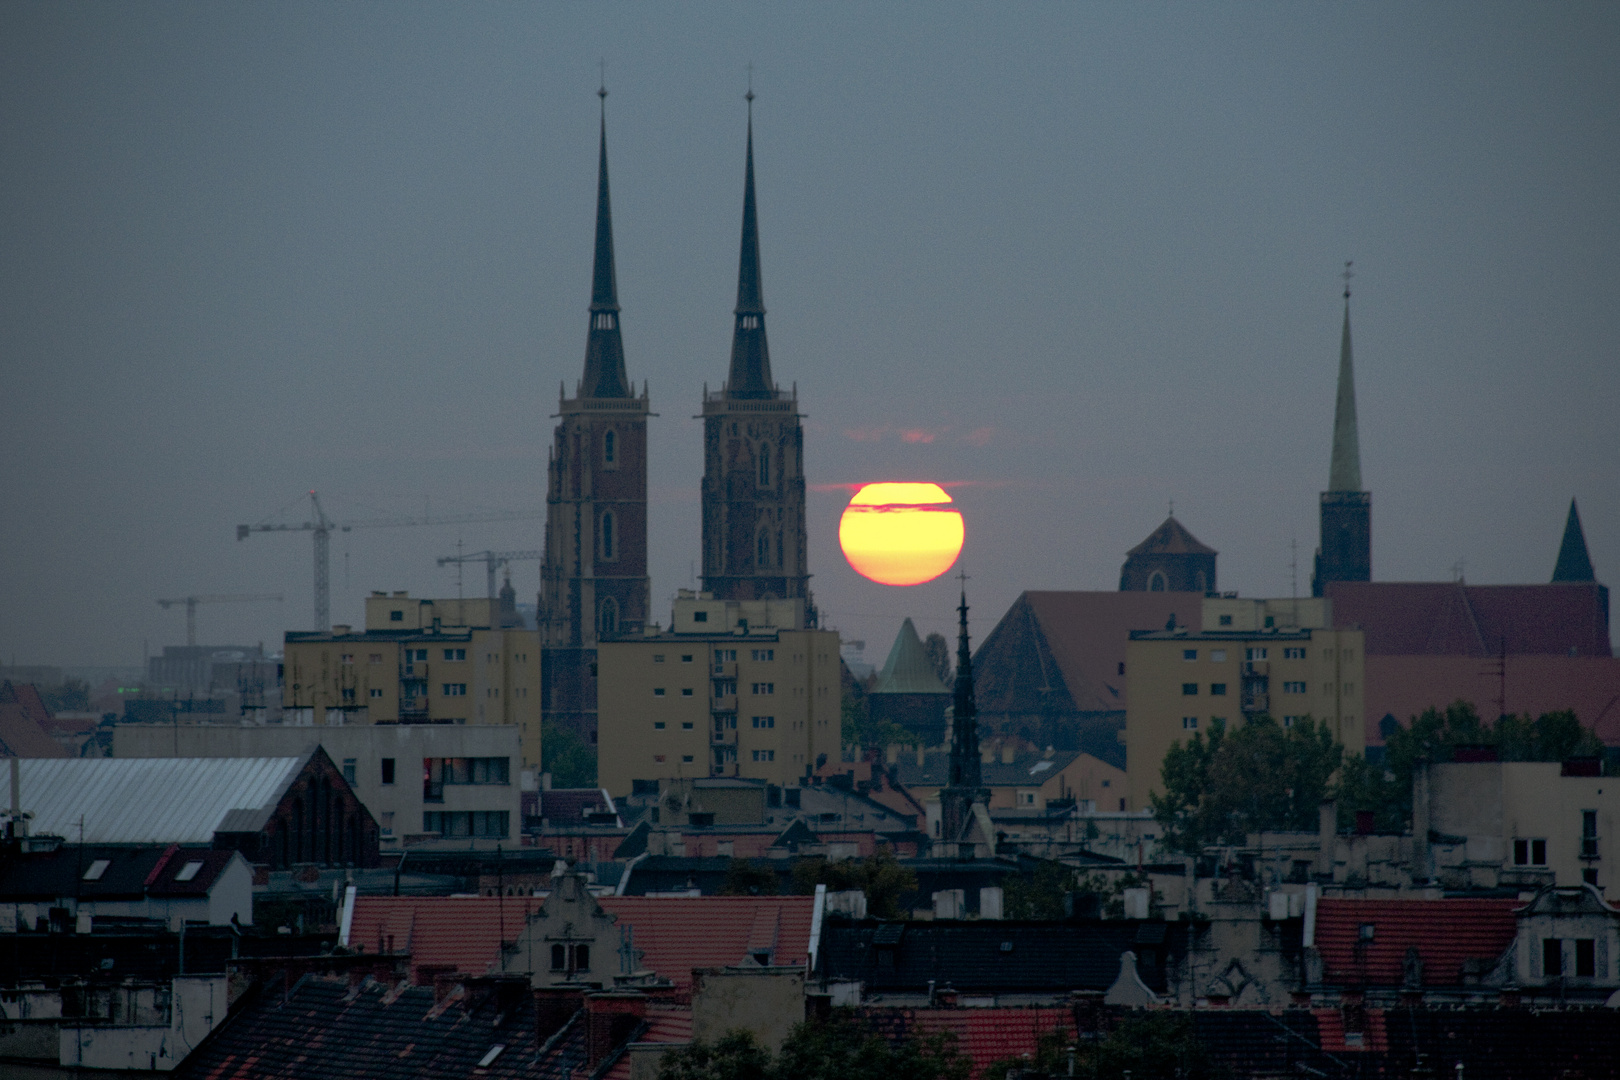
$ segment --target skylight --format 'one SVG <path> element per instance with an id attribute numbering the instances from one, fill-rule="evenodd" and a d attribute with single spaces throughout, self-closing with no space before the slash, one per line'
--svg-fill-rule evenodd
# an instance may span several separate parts
<path id="1" fill-rule="evenodd" d="M 93 861 L 83 874 L 82 880 L 89 881 L 95 881 L 99 880 L 110 865 L 110 860 L 104 859 L 98 859 Z"/>
<path id="2" fill-rule="evenodd" d="M 1029 774 L 1033 775 L 1037 773 L 1051 768 L 1054 763 L 1049 760 L 1043 760 L 1034 764 L 1029 770 Z"/>
<path id="3" fill-rule="evenodd" d="M 483 1068 L 488 1066 L 493 1063 L 496 1059 L 505 1049 L 505 1044 L 494 1044 L 477 1063 L 477 1067 Z"/>
<path id="4" fill-rule="evenodd" d="M 175 878 L 175 882 L 187 882 L 194 879 L 204 864 L 202 861 L 188 861 L 177 874 Z"/>

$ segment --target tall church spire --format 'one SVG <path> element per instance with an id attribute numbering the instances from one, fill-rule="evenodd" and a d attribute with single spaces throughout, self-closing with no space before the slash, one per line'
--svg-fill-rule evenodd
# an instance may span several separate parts
<path id="1" fill-rule="evenodd" d="M 1344 311 L 1328 490 L 1336 492 L 1357 492 L 1362 491 L 1349 310 L 1349 272 L 1347 263 Z"/>
<path id="2" fill-rule="evenodd" d="M 1590 558 L 1577 508 L 1576 501 L 1572 499 L 1566 521 L 1566 525 L 1551 582 L 1595 582 L 1595 573 Z"/>
<path id="3" fill-rule="evenodd" d="M 584 371 L 579 393 L 585 398 L 625 398 L 631 396 L 631 389 L 627 380 L 619 321 L 607 159 L 605 139 L 605 98 L 607 94 L 605 86 L 597 91 L 602 104 L 594 265 L 589 327 Z"/>
<path id="4" fill-rule="evenodd" d="M 746 95 L 749 107 L 744 203 L 734 335 L 729 377 L 726 390 L 729 397 L 741 399 L 768 399 L 775 396 L 775 385 L 772 379 L 765 325 L 755 188 L 752 138 L 751 105 L 754 96 L 751 90 Z"/>
<path id="5" fill-rule="evenodd" d="M 965 789 L 978 789 L 981 779 L 981 759 L 976 717 L 976 704 L 967 618 L 968 606 L 966 602 L 964 585 L 959 606 L 959 634 L 953 708 L 952 735 L 949 764 L 949 787 Z"/>

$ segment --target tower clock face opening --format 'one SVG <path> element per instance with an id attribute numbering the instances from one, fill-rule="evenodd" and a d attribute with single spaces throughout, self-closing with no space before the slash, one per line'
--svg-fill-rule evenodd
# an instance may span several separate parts
<path id="1" fill-rule="evenodd" d="M 886 585 L 903 586 L 922 584 L 940 577 L 954 565 L 965 541 L 965 525 L 949 494 L 936 483 L 880 482 L 863 485 L 851 499 L 840 520 L 839 537 L 842 552 L 853 569 L 867 579 Z"/>

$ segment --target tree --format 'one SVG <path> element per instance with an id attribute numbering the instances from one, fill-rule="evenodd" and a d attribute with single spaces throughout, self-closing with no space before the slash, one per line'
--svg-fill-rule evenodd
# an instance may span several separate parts
<path id="1" fill-rule="evenodd" d="M 841 745 L 859 750 L 863 748 L 880 748 L 896 744 L 908 745 L 916 742 L 919 737 L 891 721 L 871 719 L 867 698 L 847 694 L 842 698 L 841 711 Z"/>
<path id="2" fill-rule="evenodd" d="M 733 858 L 728 867 L 726 878 L 719 895 L 738 896 L 771 896 L 777 894 L 780 878 L 776 871 L 770 867 L 749 859 Z"/>
<path id="3" fill-rule="evenodd" d="M 560 788 L 577 788 L 594 786 L 597 781 L 597 758 L 595 750 L 570 728 L 548 722 L 542 724 L 542 769 L 551 773 L 553 786 Z"/>
<path id="4" fill-rule="evenodd" d="M 941 683 L 948 687 L 952 686 L 952 667 L 950 647 L 945 637 L 937 632 L 930 632 L 924 641 L 924 650 Z"/>
<path id="5" fill-rule="evenodd" d="M 740 1029 L 728 1033 L 712 1044 L 695 1041 L 682 1048 L 666 1052 L 660 1060 L 658 1080 L 769 1080 L 774 1074 L 770 1052 L 758 1045 L 751 1033 Z"/>
<path id="6" fill-rule="evenodd" d="M 1184 1014 L 1154 1013 L 1127 1017 L 1098 1041 L 1077 1041 L 1071 1031 L 1062 1028 L 1042 1035 L 1032 1056 L 1005 1059 L 992 1063 L 980 1075 L 987 1080 L 1000 1080 L 1003 1076 L 1066 1077 L 1071 1075 L 1084 1080 L 1113 1080 L 1128 1074 L 1135 1080 L 1210 1080 L 1223 1074 L 1198 1040 L 1190 1018 Z"/>
<path id="7" fill-rule="evenodd" d="M 866 859 L 831 862 L 824 858 L 801 859 L 793 868 L 794 887 L 800 895 L 813 895 L 816 885 L 824 884 L 830 892 L 854 890 L 859 889 L 865 893 L 869 912 L 880 918 L 903 918 L 905 913 L 899 902 L 904 896 L 917 890 L 918 885 L 916 875 L 910 868 L 902 866 L 889 848 L 884 847 Z"/>
<path id="8" fill-rule="evenodd" d="M 1163 793 L 1152 796 L 1155 818 L 1164 829 L 1167 844 L 1189 854 L 1215 843 L 1242 843 L 1248 834 L 1263 831 L 1305 831 L 1317 828 L 1319 805 L 1330 793 L 1330 781 L 1343 760 L 1343 749 L 1326 727 L 1305 716 L 1286 729 L 1264 714 L 1230 730 L 1222 721 L 1213 721 L 1207 736 L 1199 732 L 1185 745 L 1177 741 L 1167 754 L 1161 768 Z"/>
<path id="9" fill-rule="evenodd" d="M 957 1050 L 953 1036 L 935 1035 L 925 1039 L 907 1037 L 891 1043 L 847 1009 L 839 1009 L 826 1019 L 806 1021 L 794 1027 L 775 1060 L 747 1031 L 732 1031 L 711 1045 L 698 1041 L 662 1056 L 658 1080 L 971 1080 L 972 1061 Z"/>

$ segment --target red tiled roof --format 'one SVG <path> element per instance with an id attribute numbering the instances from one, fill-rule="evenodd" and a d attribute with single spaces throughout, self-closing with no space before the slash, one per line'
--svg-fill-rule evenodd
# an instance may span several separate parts
<path id="1" fill-rule="evenodd" d="M 1172 517 L 1167 519 L 1145 539 L 1127 552 L 1128 556 L 1148 554 L 1217 554 L 1216 550 L 1199 541 L 1177 520 Z"/>
<path id="2" fill-rule="evenodd" d="M 599 903 L 623 925 L 633 926 L 635 947 L 642 955 L 642 965 L 684 988 L 691 985 L 693 968 L 728 966 L 742 962 L 767 937 L 774 939 L 774 964 L 804 964 L 807 958 L 814 897 L 701 897 L 685 898 L 601 897 Z M 387 951 L 390 934 L 395 952 L 410 952 L 413 969 L 430 968 L 476 975 L 488 974 L 499 961 L 499 943 L 518 940 L 528 915 L 541 911 L 542 897 L 356 897 L 349 941 L 370 951 Z M 528 970 L 526 958 L 509 959 L 507 967 Z"/>
<path id="3" fill-rule="evenodd" d="M 1409 949 L 1415 946 L 1423 962 L 1423 983 L 1430 986 L 1454 986 L 1461 983 L 1461 967 L 1464 959 L 1498 960 L 1516 934 L 1515 910 L 1523 905 L 1517 899 L 1397 900 L 1323 899 L 1318 903 L 1314 942 L 1322 958 L 1325 978 L 1329 983 L 1398 986 L 1403 983 L 1405 958 Z M 1370 924 L 1374 927 L 1371 943 L 1358 951 L 1361 926 Z"/>
<path id="4" fill-rule="evenodd" d="M 0 703 L 0 757 L 41 758 L 64 758 L 69 756 L 66 750 L 43 728 L 39 722 L 17 703 Z"/>
<path id="5" fill-rule="evenodd" d="M 1332 599 L 1334 626 L 1363 628 L 1366 655 L 1455 655 L 1488 658 L 1504 650 L 1509 655 L 1612 656 L 1605 588 L 1597 583 L 1559 583 L 1543 585 L 1475 586 L 1455 583 L 1334 582 L 1326 585 L 1326 595 Z"/>
<path id="6" fill-rule="evenodd" d="M 1360 1044 L 1347 1042 L 1343 1012 L 1337 1009 L 1318 1009 L 1312 1011 L 1317 1020 L 1319 1045 L 1321 1050 L 1331 1053 L 1364 1051 L 1382 1053 L 1388 1049 L 1385 1011 L 1381 1009 L 1367 1009 Z"/>
<path id="7" fill-rule="evenodd" d="M 1025 1008 L 882 1009 L 872 1008 L 862 1011 L 875 1026 L 891 1037 L 903 1035 L 925 1037 L 939 1033 L 950 1033 L 956 1037 L 958 1049 L 972 1059 L 976 1077 L 994 1061 L 1035 1053 L 1040 1036 L 1059 1028 L 1073 1029 L 1074 1022 L 1070 1011 L 1064 1008 L 1029 1007 Z"/>
<path id="8" fill-rule="evenodd" d="M 683 1044 L 692 1041 L 693 1015 L 689 1006 L 654 1004 L 648 1006 L 646 1020 L 648 1027 L 635 1041 L 639 1043 L 666 1043 Z M 631 1073 L 630 1055 L 621 1055 L 600 1080 L 629 1080 Z"/>

